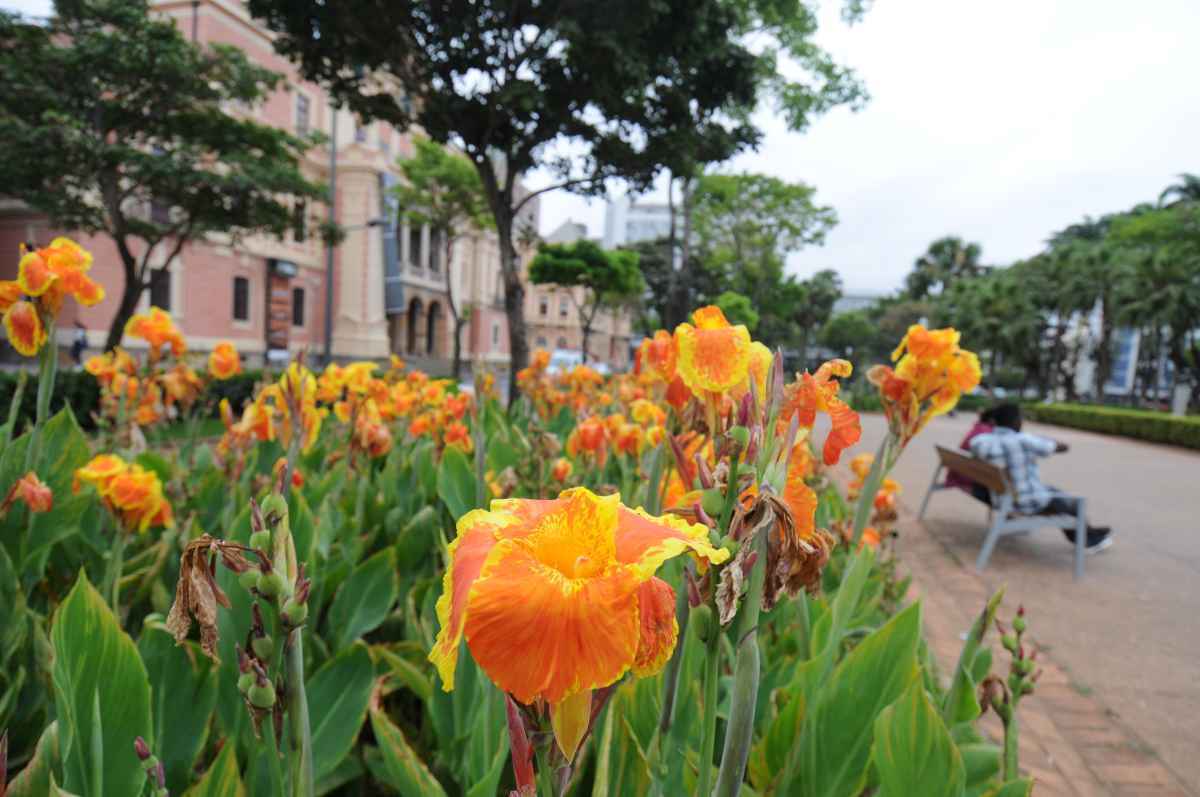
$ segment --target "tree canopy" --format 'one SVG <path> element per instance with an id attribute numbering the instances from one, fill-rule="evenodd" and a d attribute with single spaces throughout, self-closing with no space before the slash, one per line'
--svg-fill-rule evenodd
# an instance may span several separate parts
<path id="1" fill-rule="evenodd" d="M 294 198 L 322 198 L 322 189 L 303 176 L 298 161 L 313 142 L 226 111 L 229 106 L 254 106 L 278 85 L 281 76 L 251 63 L 240 50 L 223 46 L 200 48 L 185 39 L 172 21 L 151 17 L 144 0 L 79 0 L 61 4 L 48 25 L 32 24 L 12 14 L 0 12 L 0 134 L 6 153 L 0 160 L 0 183 L 5 193 L 48 215 L 53 225 L 110 237 L 116 245 L 124 270 L 124 286 L 107 341 L 109 348 L 120 343 L 127 318 L 134 312 L 155 265 L 168 263 L 189 243 L 215 231 L 237 237 L 260 232 L 280 236 L 305 224 Z"/>

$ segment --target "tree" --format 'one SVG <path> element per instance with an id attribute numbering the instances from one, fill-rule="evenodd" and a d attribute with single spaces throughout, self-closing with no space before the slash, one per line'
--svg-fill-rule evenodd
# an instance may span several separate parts
<path id="1" fill-rule="evenodd" d="M 582 289 L 583 299 L 578 298 L 575 291 L 568 291 L 579 315 L 582 331 L 583 362 L 587 363 L 589 356 L 589 340 L 596 317 L 602 308 L 615 309 L 636 299 L 645 288 L 638 266 L 637 255 L 627 250 L 606 250 L 589 240 L 579 240 L 569 244 L 542 244 L 530 267 L 530 280 L 536 284 L 554 284 L 561 287 Z"/>
<path id="2" fill-rule="evenodd" d="M 724 0 L 615 0 L 605 3 L 529 3 L 516 0 L 440 0 L 434 2 L 355 0 L 249 0 L 249 10 L 277 33 L 276 48 L 297 61 L 304 75 L 327 86 L 334 97 L 365 118 L 385 119 L 401 129 L 418 124 L 434 141 L 453 144 L 467 156 L 480 174 L 498 235 L 513 371 L 524 367 L 528 360 L 522 275 L 513 232 L 534 196 L 558 188 L 599 193 L 608 178 L 620 178 L 644 188 L 663 167 L 677 170 L 693 159 L 716 162 L 757 141 L 758 134 L 745 112 L 755 104 L 760 61 L 729 32 L 737 26 L 736 9 Z M 529 193 L 520 188 L 518 177 L 539 166 L 556 177 L 552 185 Z M 516 397 L 516 382 L 512 379 L 509 398 Z"/>
<path id="3" fill-rule="evenodd" d="M 111 237 L 120 257 L 125 279 L 105 347 L 115 348 L 149 281 L 152 262 L 169 263 L 185 246 L 215 232 L 237 237 L 261 232 L 279 236 L 302 225 L 292 198 L 323 198 L 322 189 L 302 176 L 298 161 L 313 142 L 226 112 L 230 104 L 255 105 L 277 86 L 281 76 L 250 63 L 241 51 L 223 45 L 201 49 L 186 40 L 171 21 L 151 18 L 144 0 L 78 0 L 59 4 L 58 15 L 46 26 L 30 24 L 11 14 L 0 12 L 0 135 L 6 150 L 0 164 L 2 192 L 47 215 L 54 226 Z"/>
<path id="4" fill-rule="evenodd" d="M 717 298 L 715 303 L 721 310 L 731 324 L 742 324 L 752 333 L 757 329 L 760 319 L 760 315 L 755 309 L 749 297 L 733 291 L 724 291 Z"/>
<path id="5" fill-rule="evenodd" d="M 982 251 L 978 244 L 966 242 L 957 237 L 949 236 L 934 241 L 923 255 L 916 259 L 912 270 L 906 278 L 906 293 L 912 300 L 920 300 L 946 290 L 955 280 L 977 276 L 986 269 L 980 262 Z"/>
<path id="6" fill-rule="evenodd" d="M 1180 181 L 1167 187 L 1159 196 L 1159 203 L 1164 206 L 1169 200 L 1173 199 L 1179 202 L 1188 202 L 1193 203 L 1200 202 L 1200 175 L 1185 173 L 1178 175 Z"/>
<path id="7" fill-rule="evenodd" d="M 853 361 L 861 352 L 868 351 L 878 333 L 876 325 L 870 315 L 864 310 L 856 310 L 833 315 L 822 327 L 819 336 L 820 343 L 845 359 Z"/>
<path id="8" fill-rule="evenodd" d="M 491 219 L 479 174 L 469 160 L 424 137 L 415 140 L 415 152 L 412 158 L 401 160 L 399 165 L 406 181 L 393 189 L 404 216 L 413 224 L 429 226 L 434 238 L 444 244 L 447 300 L 454 326 L 453 372 L 458 379 L 461 368 L 461 332 L 469 318 L 460 314 L 454 295 L 452 266 L 455 243 L 470 229 L 480 230 L 491 226 Z"/>

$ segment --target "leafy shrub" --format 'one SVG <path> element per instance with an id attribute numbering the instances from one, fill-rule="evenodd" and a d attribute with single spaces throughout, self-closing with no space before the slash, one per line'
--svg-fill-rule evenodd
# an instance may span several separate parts
<path id="1" fill-rule="evenodd" d="M 1037 404 L 1026 407 L 1027 416 L 1040 422 L 1154 442 L 1200 449 L 1200 417 L 1190 416 L 1173 416 L 1163 412 L 1125 408 L 1071 404 Z"/>

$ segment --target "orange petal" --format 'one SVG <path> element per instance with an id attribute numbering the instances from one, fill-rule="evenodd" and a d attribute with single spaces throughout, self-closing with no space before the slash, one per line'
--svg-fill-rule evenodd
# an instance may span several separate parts
<path id="1" fill-rule="evenodd" d="M 39 513 L 49 511 L 53 505 L 53 491 L 32 471 L 19 479 L 15 488 L 16 494 L 24 501 L 31 512 Z"/>
<path id="2" fill-rule="evenodd" d="M 23 291 L 20 285 L 17 281 L 5 280 L 0 280 L 0 313 L 7 311 L 11 306 L 21 299 Z"/>
<path id="3" fill-rule="evenodd" d="M 552 704 L 550 708 L 552 729 L 557 743 L 569 764 L 572 760 L 587 731 L 591 719 L 592 690 L 588 689 L 566 697 L 562 701 Z"/>
<path id="4" fill-rule="evenodd" d="M 49 265 L 39 252 L 28 252 L 20 259 L 18 282 L 24 293 L 34 297 L 40 296 L 46 292 L 58 277 L 52 270 Z"/>
<path id="5" fill-rule="evenodd" d="M 652 578 L 641 585 L 638 592 L 640 623 L 640 633 L 638 647 L 633 669 L 638 678 L 658 673 L 670 658 L 677 642 L 678 630 L 675 593 L 669 584 L 657 578 Z"/>
<path id="6" fill-rule="evenodd" d="M 858 414 L 846 404 L 837 398 L 829 398 L 827 402 L 827 410 L 832 422 L 832 427 L 825 441 L 823 448 L 823 459 L 826 464 L 835 464 L 839 461 L 841 453 L 844 449 L 857 443 L 861 437 L 861 423 Z"/>
<path id="7" fill-rule="evenodd" d="M 33 357 L 47 340 L 47 333 L 37 309 L 30 301 L 17 301 L 4 313 L 3 322 L 9 340 L 14 349 L 23 356 Z"/>
<path id="8" fill-rule="evenodd" d="M 636 566 L 644 578 L 651 578 L 662 563 L 676 556 L 689 551 L 698 557 L 702 557 L 714 564 L 719 564 L 729 557 L 727 549 L 714 547 L 709 540 L 707 528 L 701 524 L 688 522 L 674 513 L 655 518 L 639 508 L 633 509 L 621 506 L 617 513 L 616 548 L 616 558 L 619 563 Z"/>
<path id="9" fill-rule="evenodd" d="M 677 370 L 686 385 L 694 392 L 706 391 L 722 393 L 735 387 L 745 380 L 749 368 L 751 339 L 748 331 L 744 325 L 730 326 L 719 308 L 710 305 L 692 313 L 697 325 L 681 324 L 675 329 L 675 340 L 677 351 Z"/>
<path id="10" fill-rule="evenodd" d="M 557 569 L 536 559 L 523 539 L 498 541 L 469 595 L 465 633 L 473 657 L 496 685 L 527 705 L 539 697 L 554 704 L 571 694 L 612 684 L 633 664 L 637 649 L 640 625 L 637 604 L 638 574 L 632 567 L 610 566 L 605 574 L 587 578 L 567 578 Z"/>
<path id="11" fill-rule="evenodd" d="M 488 555 L 496 544 L 495 525 L 488 512 L 476 509 L 460 518 L 457 525 L 458 535 L 448 548 L 449 565 L 443 577 L 443 592 L 436 605 L 436 611 L 439 623 L 439 631 L 429 658 L 438 670 L 445 691 L 453 690 L 459 644 L 462 637 L 469 593 L 483 568 Z"/>

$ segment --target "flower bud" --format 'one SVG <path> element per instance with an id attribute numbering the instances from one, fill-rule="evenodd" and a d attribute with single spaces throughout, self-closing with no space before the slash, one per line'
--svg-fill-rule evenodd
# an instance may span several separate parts
<path id="1" fill-rule="evenodd" d="M 151 752 L 145 740 L 142 736 L 136 736 L 134 744 L 135 752 L 139 760 L 144 762 L 151 758 Z"/>
<path id="2" fill-rule="evenodd" d="M 281 610 L 281 615 L 284 621 L 288 626 L 297 627 L 304 623 L 308 614 L 308 608 L 306 603 L 299 602 L 293 597 L 286 600 Z"/>
<path id="3" fill-rule="evenodd" d="M 720 517 L 724 507 L 725 497 L 723 491 L 719 488 L 713 487 L 702 491 L 701 496 L 701 505 L 707 515 L 713 517 Z"/>
<path id="4" fill-rule="evenodd" d="M 286 586 L 281 575 L 274 571 L 267 573 L 262 573 L 258 574 L 257 587 L 260 593 L 269 598 L 273 598 L 281 594 Z"/>
<path id="5" fill-rule="evenodd" d="M 276 702 L 276 693 L 274 687 L 269 683 L 264 684 L 256 683 L 247 691 L 247 698 L 251 705 L 256 708 L 265 710 L 273 707 Z"/>
<path id="6" fill-rule="evenodd" d="M 237 688 L 241 694 L 246 695 L 252 686 L 254 686 L 256 680 L 253 672 L 245 672 L 240 674 L 237 681 Z"/>
<path id="7" fill-rule="evenodd" d="M 1011 653 L 1016 653 L 1018 648 L 1018 644 L 1015 636 L 1006 634 L 1001 637 L 1002 646 Z"/>
<path id="8" fill-rule="evenodd" d="M 1027 625 L 1025 619 L 1020 613 L 1013 619 L 1012 623 L 1013 629 L 1019 634 L 1025 632 Z"/>
<path id="9" fill-rule="evenodd" d="M 254 549 L 266 551 L 270 550 L 271 544 L 271 535 L 269 531 L 263 530 L 253 532 L 250 537 L 250 547 Z"/>
<path id="10" fill-rule="evenodd" d="M 255 636 L 250 643 L 256 657 L 265 662 L 269 661 L 274 652 L 274 644 L 273 639 L 268 635 L 264 634 L 261 636 Z"/>
<path id="11" fill-rule="evenodd" d="M 744 450 L 748 445 L 750 438 L 750 434 L 749 429 L 745 426 L 735 426 L 728 431 L 729 436 L 737 445 L 739 451 Z"/>
<path id="12" fill-rule="evenodd" d="M 694 628 L 697 638 L 702 642 L 707 643 L 714 632 L 713 613 L 711 607 L 705 603 L 692 609 L 689 620 L 689 624 Z"/>
<path id="13" fill-rule="evenodd" d="M 261 574 L 258 570 L 249 569 L 240 574 L 238 578 L 240 585 L 247 590 L 251 590 L 257 587 L 258 581 Z"/>

